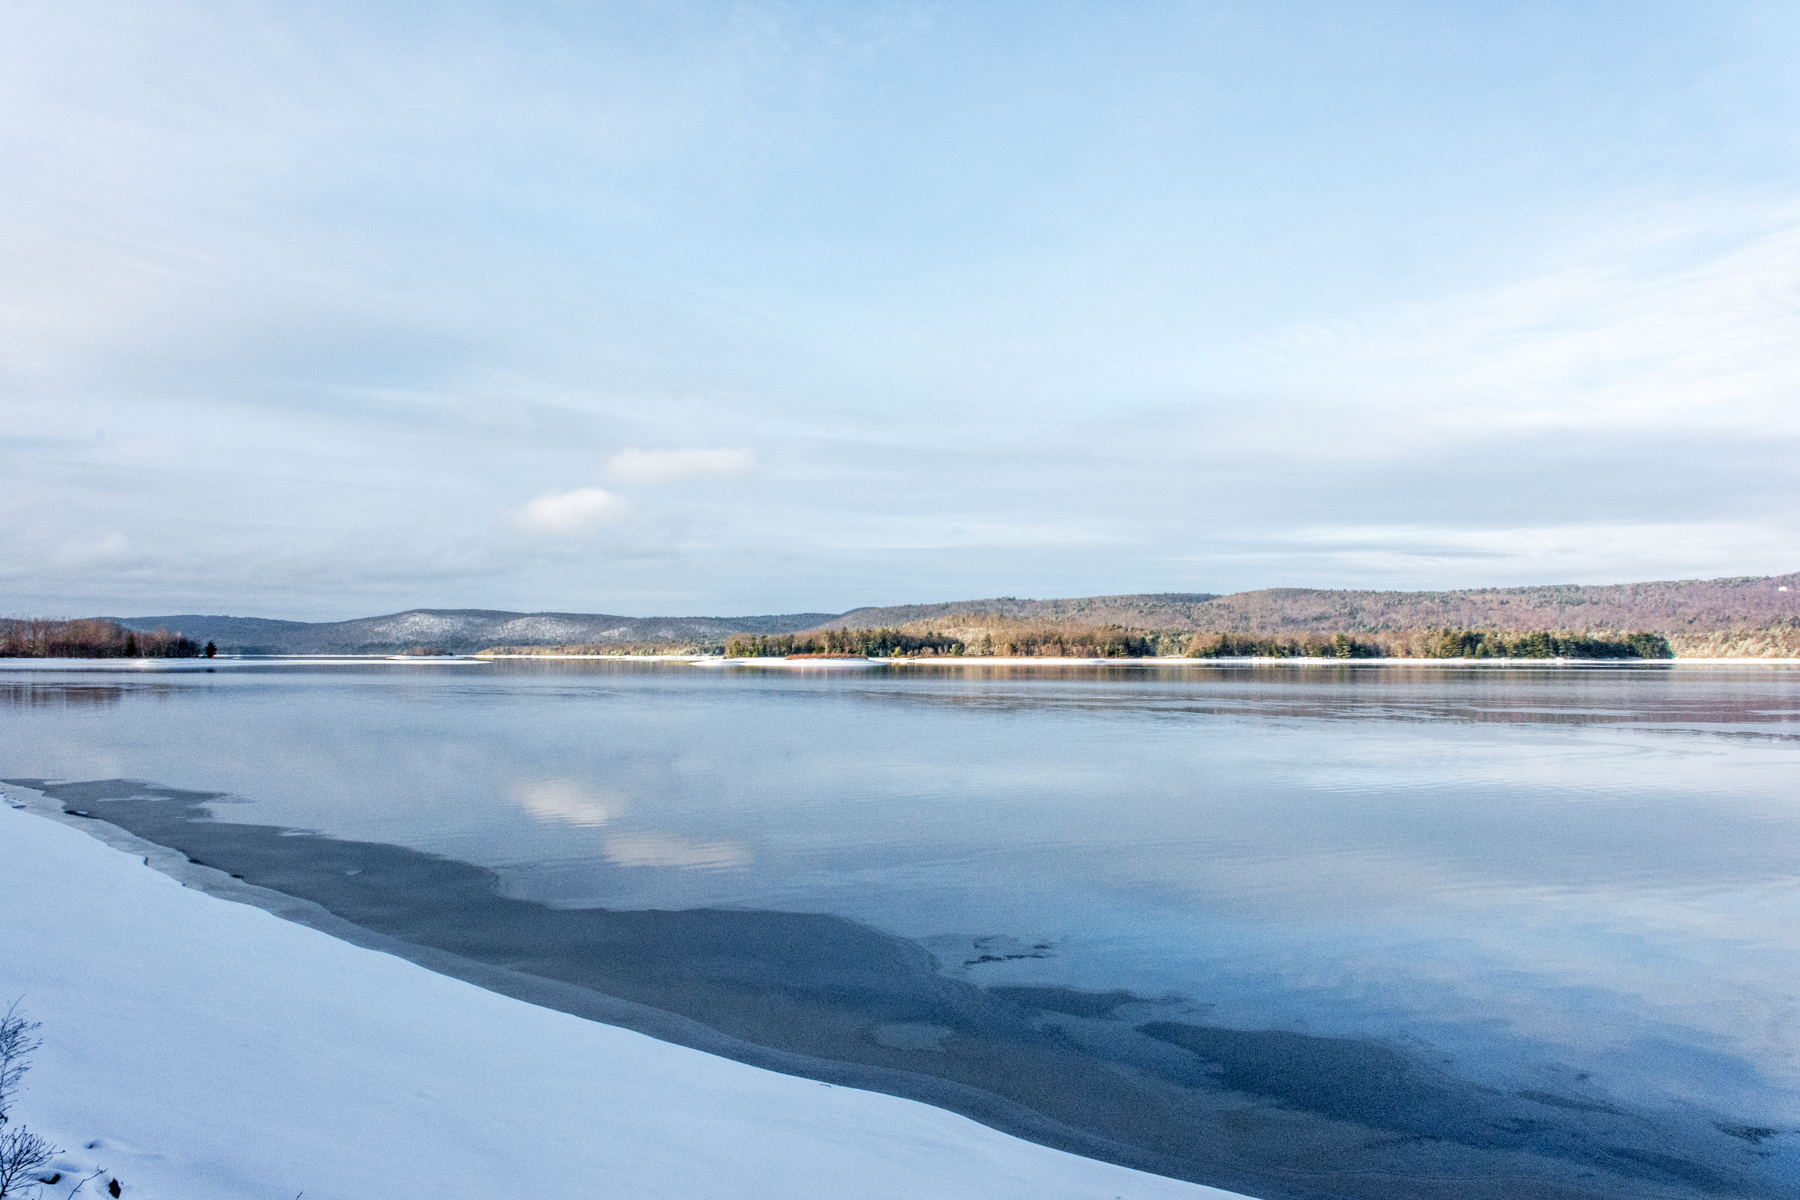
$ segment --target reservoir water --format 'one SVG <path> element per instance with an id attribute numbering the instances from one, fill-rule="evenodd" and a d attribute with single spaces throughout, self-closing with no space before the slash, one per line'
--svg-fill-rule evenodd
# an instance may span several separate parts
<path id="1" fill-rule="evenodd" d="M 1800 674 L 1790 666 L 977 665 L 783 669 L 595 662 L 381 663 L 220 661 L 214 670 L 0 666 L 0 775 L 391 935 L 680 1013 L 747 1043 L 868 1072 L 867 1085 L 917 1094 L 1046 1141 L 1262 1196 L 1800 1196 Z"/>

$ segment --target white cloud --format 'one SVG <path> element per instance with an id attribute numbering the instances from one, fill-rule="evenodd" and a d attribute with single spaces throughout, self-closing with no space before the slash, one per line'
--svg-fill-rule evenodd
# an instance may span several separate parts
<path id="1" fill-rule="evenodd" d="M 748 847 L 732 842 L 699 842 L 656 832 L 639 832 L 608 836 L 604 840 L 605 854 L 615 865 L 692 869 L 720 869 L 747 865 L 753 857 Z"/>
<path id="2" fill-rule="evenodd" d="M 564 535 L 586 532 L 620 520 L 629 512 L 629 507 L 621 497 L 596 487 L 581 487 L 569 491 L 547 493 L 532 501 L 516 514 L 515 521 L 522 528 L 537 532 Z"/>
<path id="3" fill-rule="evenodd" d="M 603 850 L 608 860 L 619 866 L 715 870 L 747 865 L 754 858 L 750 848 L 738 842 L 703 842 L 652 831 L 608 833 L 602 837 Z M 623 816 L 629 806 L 623 796 L 610 789 L 598 789 L 566 778 L 516 783 L 507 790 L 510 798 L 534 818 L 590 828 L 605 826 Z"/>
<path id="4" fill-rule="evenodd" d="M 743 474 L 754 468 L 754 452 L 741 449 L 707 449 L 647 450 L 630 448 L 613 455 L 606 464 L 605 472 L 608 479 L 626 483 L 659 483 L 699 476 L 726 476 Z"/>
<path id="5" fill-rule="evenodd" d="M 619 817 L 627 807 L 622 797 L 609 790 L 590 788 L 571 780 L 559 779 L 543 781 L 518 783 L 508 789 L 511 799 L 536 818 L 587 827 L 603 825 Z"/>

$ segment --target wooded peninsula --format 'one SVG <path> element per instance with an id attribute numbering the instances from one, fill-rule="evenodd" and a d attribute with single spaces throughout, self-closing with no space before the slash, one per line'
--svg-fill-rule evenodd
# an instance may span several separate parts
<path id="1" fill-rule="evenodd" d="M 99 618 L 64 620 L 0 618 L 0 657 L 47 658 L 190 658 L 202 656 L 207 650 L 181 633 L 161 628 L 142 632 L 127 628 L 116 621 Z"/>

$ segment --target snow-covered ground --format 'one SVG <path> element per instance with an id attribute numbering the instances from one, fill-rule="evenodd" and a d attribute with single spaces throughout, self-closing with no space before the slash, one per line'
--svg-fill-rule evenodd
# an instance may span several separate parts
<path id="1" fill-rule="evenodd" d="M 0 1008 L 17 996 L 44 1040 L 13 1116 L 63 1148 L 58 1200 L 93 1169 L 105 1168 L 80 1194 L 98 1198 L 114 1177 L 128 1200 L 374 1200 L 524 1197 L 835 1198 L 1228 1198 L 1233 1194 L 1116 1167 L 1014 1139 L 954 1114 L 902 1099 L 772 1073 L 499 995 L 184 885 L 58 820 L 0 804 Z"/>

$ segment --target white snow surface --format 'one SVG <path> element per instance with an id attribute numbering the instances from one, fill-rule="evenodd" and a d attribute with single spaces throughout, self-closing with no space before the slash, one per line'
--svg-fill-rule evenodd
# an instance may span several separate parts
<path id="1" fill-rule="evenodd" d="M 126 1200 L 324 1200 L 482 1197 L 876 1198 L 1227 1200 L 1234 1195 L 1039 1147 L 922 1103 L 772 1073 L 499 995 L 240 904 L 195 891 L 70 826 L 0 804 L 0 1008 L 17 997 L 43 1040 L 12 1116 L 61 1147 L 59 1198 L 90 1171 L 105 1168 L 77 1197 L 99 1197 L 115 1177 Z"/>

